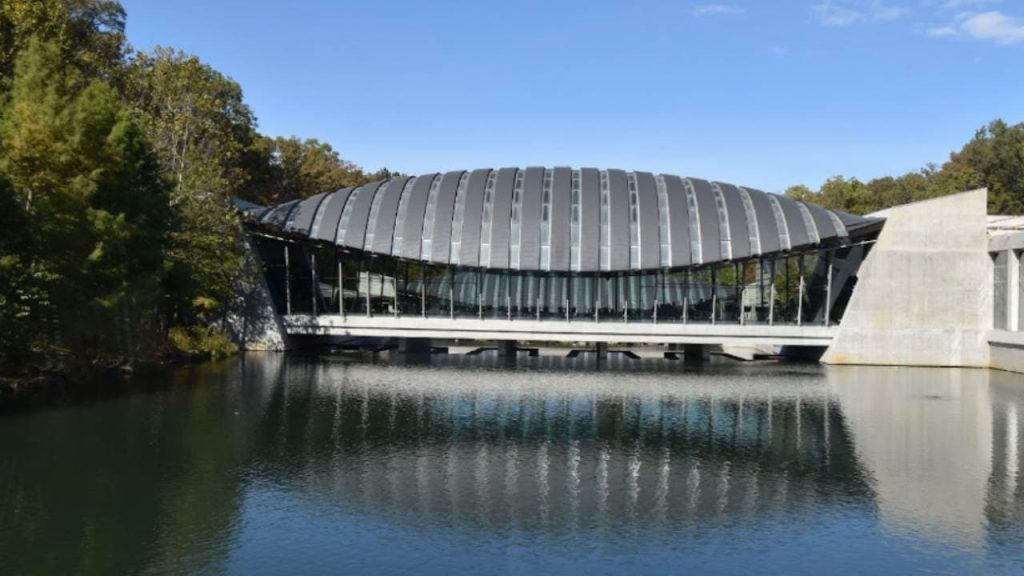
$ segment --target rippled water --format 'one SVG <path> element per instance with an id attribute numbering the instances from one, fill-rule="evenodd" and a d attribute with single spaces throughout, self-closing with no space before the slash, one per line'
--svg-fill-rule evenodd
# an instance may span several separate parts
<path id="1" fill-rule="evenodd" d="M 1024 494 L 1019 484 L 1024 377 L 1000 372 L 730 363 L 693 368 L 670 362 L 521 359 L 512 365 L 498 359 L 437 356 L 422 362 L 371 363 L 333 357 L 249 356 L 239 360 L 169 373 L 163 390 L 65 409 L 38 411 L 0 419 L 0 574 L 229 574 L 733 573 L 1024 573 Z"/>

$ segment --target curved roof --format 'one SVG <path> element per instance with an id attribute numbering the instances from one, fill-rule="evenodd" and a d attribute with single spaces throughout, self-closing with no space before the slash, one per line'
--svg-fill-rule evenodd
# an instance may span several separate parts
<path id="1" fill-rule="evenodd" d="M 672 268 L 701 265 L 778 253 L 840 240 L 872 220 L 748 188 L 671 175 L 613 170 L 529 167 L 457 171 L 399 178 L 320 194 L 267 209 L 255 215 L 259 223 L 313 239 L 373 253 L 442 264 L 497 269 L 597 272 Z"/>

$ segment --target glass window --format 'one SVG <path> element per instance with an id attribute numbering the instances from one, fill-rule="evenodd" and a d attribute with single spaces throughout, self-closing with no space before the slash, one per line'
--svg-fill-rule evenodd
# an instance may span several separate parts
<path id="1" fill-rule="evenodd" d="M 336 244 L 341 245 L 343 242 L 352 216 L 352 212 L 357 199 L 365 189 L 365 186 L 354 189 L 350 195 L 341 215 L 335 241 Z"/>
<path id="2" fill-rule="evenodd" d="M 669 211 L 667 187 L 663 176 L 659 174 L 656 178 L 656 186 L 658 199 L 660 251 L 660 263 L 662 267 L 671 267 L 670 216 Z"/>
<path id="3" fill-rule="evenodd" d="M 317 237 L 327 205 L 336 199 L 337 193 L 332 193 L 325 197 L 321 202 L 316 211 L 310 231 L 310 237 L 315 238 Z"/>
<path id="4" fill-rule="evenodd" d="M 552 170 L 548 169 L 544 170 L 541 216 L 540 253 L 540 264 L 542 270 L 550 270 L 550 250 L 551 220 L 550 215 L 553 177 Z"/>
<path id="5" fill-rule="evenodd" d="M 739 190 L 744 209 L 748 232 L 751 254 L 756 255 L 761 254 L 761 249 L 759 231 L 756 215 L 752 200 L 748 191 L 740 186 Z"/>
<path id="6" fill-rule="evenodd" d="M 524 175 L 523 171 L 517 171 L 514 184 L 511 213 L 510 240 L 510 248 L 509 259 L 510 267 L 514 269 L 519 269 L 520 265 L 521 223 L 521 218 Z"/>
<path id="7" fill-rule="evenodd" d="M 841 220 L 836 214 L 829 210 L 828 214 L 840 238 L 848 238 L 848 233 L 845 226 Z"/>
<path id="8" fill-rule="evenodd" d="M 408 180 L 402 191 L 400 199 L 394 228 L 391 254 L 397 256 L 401 254 L 404 232 L 404 226 L 407 215 L 409 202 L 411 195 L 411 191 L 418 178 L 414 177 Z"/>
<path id="9" fill-rule="evenodd" d="M 462 233 L 466 191 L 468 184 L 469 176 L 469 172 L 464 172 L 460 178 L 457 188 L 454 206 L 454 210 L 452 222 L 450 252 L 450 264 L 458 264 L 460 260 L 461 238 Z"/>
<path id="10" fill-rule="evenodd" d="M 630 265 L 631 269 L 640 269 L 640 239 L 638 190 L 635 172 L 631 172 L 627 174 L 627 179 L 629 199 L 629 225 L 630 247 Z"/>
<path id="11" fill-rule="evenodd" d="M 600 171 L 600 195 L 601 201 L 600 212 L 600 236 L 599 240 L 600 252 L 600 266 L 601 270 L 610 270 L 610 237 L 609 182 L 607 171 Z"/>
<path id="12" fill-rule="evenodd" d="M 372 202 L 368 218 L 367 227 L 364 237 L 364 242 L 363 249 L 371 252 L 373 245 L 381 203 L 386 195 L 386 190 L 393 186 L 397 185 L 398 181 L 390 181 L 378 187 Z"/>
<path id="13" fill-rule="evenodd" d="M 994 328 L 997 330 L 1006 330 L 1008 327 L 1008 301 L 1007 297 L 1008 271 L 1008 251 L 1002 251 L 991 255 L 993 263 L 993 289 L 994 303 L 993 312 Z"/>
<path id="14" fill-rule="evenodd" d="M 816 244 L 820 242 L 820 236 L 812 216 L 808 208 L 802 202 L 797 202 L 797 205 L 800 209 L 803 221 L 808 232 L 809 237 L 812 244 Z"/>
<path id="15" fill-rule="evenodd" d="M 426 260 L 430 259 L 432 251 L 432 242 L 434 231 L 434 224 L 438 191 L 442 177 L 439 173 L 432 182 L 428 194 L 421 234 L 422 239 L 421 246 L 421 259 Z"/>
<path id="16" fill-rule="evenodd" d="M 699 217 L 699 212 L 696 200 L 696 194 L 692 182 L 688 179 L 683 180 L 688 210 L 690 239 L 691 256 L 693 265 L 698 265 L 702 263 L 701 245 L 702 241 Z"/>
<path id="17" fill-rule="evenodd" d="M 570 254 L 570 262 L 571 270 L 578 271 L 580 267 L 581 209 L 581 174 L 579 170 L 572 170 L 571 191 Z"/>
<path id="18" fill-rule="evenodd" d="M 792 247 L 790 241 L 787 224 L 780 204 L 777 198 L 772 194 L 767 195 L 772 208 L 773 214 L 776 220 L 778 230 L 780 246 L 782 250 L 790 250 Z"/>
<path id="19" fill-rule="evenodd" d="M 490 265 L 491 232 L 493 217 L 493 202 L 497 172 L 492 170 L 487 179 L 485 187 L 481 227 L 479 263 L 480 267 L 486 267 Z"/>
<path id="20" fill-rule="evenodd" d="M 1024 302 L 1024 266 L 1018 265 L 1018 282 L 1017 289 L 1018 293 L 1017 297 L 1018 307 L 1018 321 L 1016 329 L 1018 331 L 1024 330 L 1024 305 L 1020 305 L 1020 303 Z M 1024 252 L 1018 251 L 1014 251 L 1014 257 L 1019 265 L 1020 263 Z"/>
<path id="21" fill-rule="evenodd" d="M 712 183 L 711 186 L 715 200 L 716 210 L 718 215 L 720 235 L 720 247 L 722 260 L 728 260 L 732 258 L 731 247 L 731 229 L 729 225 L 728 214 L 728 210 L 723 192 L 717 183 Z"/>

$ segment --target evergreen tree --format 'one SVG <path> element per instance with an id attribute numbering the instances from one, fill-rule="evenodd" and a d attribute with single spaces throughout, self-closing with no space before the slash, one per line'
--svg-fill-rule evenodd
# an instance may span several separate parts
<path id="1" fill-rule="evenodd" d="M 18 300 L 26 304 L 24 311 L 41 329 L 35 340 L 47 351 L 63 346 L 80 356 L 134 356 L 151 352 L 143 349 L 154 339 L 141 337 L 157 328 L 153 311 L 157 301 L 168 215 L 167 188 L 159 173 L 159 166 L 144 136 L 112 88 L 103 81 L 84 82 L 79 73 L 64 60 L 59 46 L 52 42 L 33 41 L 18 59 L 10 96 L 0 117 L 0 173 L 8 183 L 5 203 L 17 205 L 20 211 L 12 217 L 21 230 L 15 246 L 6 247 L 9 273 L 30 276 L 27 288 L 41 297 Z"/>

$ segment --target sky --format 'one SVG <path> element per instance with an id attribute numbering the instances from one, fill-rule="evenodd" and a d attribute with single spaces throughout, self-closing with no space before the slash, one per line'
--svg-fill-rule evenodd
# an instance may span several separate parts
<path id="1" fill-rule="evenodd" d="M 384 166 L 410 174 L 461 169 L 529 165 L 619 168 L 709 178 L 777 192 L 798 183 L 816 188 L 834 174 L 866 179 L 916 170 L 930 162 L 941 163 L 996 117 L 1012 123 L 1024 122 L 1024 0 L 798 0 L 695 2 L 661 0 L 413 1 L 121 0 L 128 14 L 127 37 L 136 50 L 168 45 L 194 54 L 240 84 L 264 134 L 318 139 L 329 143 L 345 158 L 371 171 Z"/>

